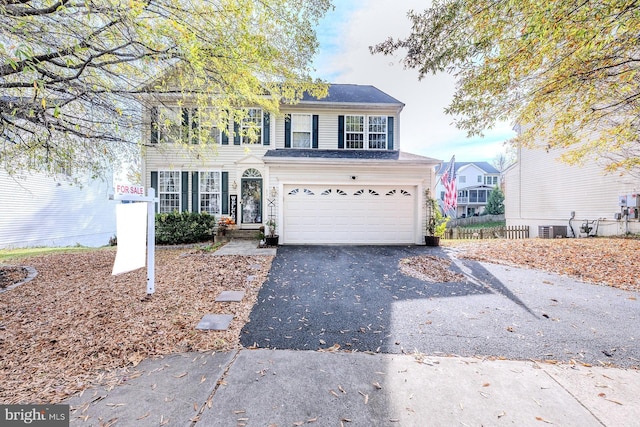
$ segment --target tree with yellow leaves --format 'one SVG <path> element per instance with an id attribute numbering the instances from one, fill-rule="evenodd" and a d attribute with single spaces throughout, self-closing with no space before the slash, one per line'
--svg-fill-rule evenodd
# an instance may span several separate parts
<path id="1" fill-rule="evenodd" d="M 274 111 L 281 99 L 296 101 L 305 90 L 320 95 L 327 88 L 311 78 L 311 62 L 318 48 L 315 32 L 317 22 L 331 6 L 330 0 L 31 0 L 0 0 L 0 168 L 10 172 L 22 170 L 50 170 L 59 166 L 97 175 L 114 166 L 124 153 L 135 153 L 140 143 L 142 117 L 139 102 L 150 94 L 177 93 L 197 103 L 228 112 L 250 103 Z M 172 75 L 171 85 L 164 82 L 166 75 Z"/>
<path id="2" fill-rule="evenodd" d="M 406 67 L 418 69 L 420 79 L 429 73 L 446 72 L 454 74 L 457 79 L 456 93 L 446 111 L 455 117 L 456 125 L 471 135 L 478 135 L 499 121 L 510 120 L 519 125 L 520 134 L 514 141 L 528 147 L 561 148 L 564 153 L 562 159 L 570 163 L 579 163 L 589 160 L 604 160 L 605 170 L 640 173 L 640 2 L 632 0 L 569 0 L 547 1 L 518 0 L 435 0 L 431 7 L 419 13 L 411 11 L 408 15 L 412 25 L 410 36 L 401 40 L 391 38 L 369 49 L 374 53 L 393 54 L 402 50 Z"/>

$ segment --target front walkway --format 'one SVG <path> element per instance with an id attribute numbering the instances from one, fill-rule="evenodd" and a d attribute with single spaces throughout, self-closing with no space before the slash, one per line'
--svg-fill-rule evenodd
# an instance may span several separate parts
<path id="1" fill-rule="evenodd" d="M 277 248 L 259 248 L 257 240 L 247 239 L 233 239 L 214 252 L 214 255 L 220 256 L 229 255 L 237 255 L 252 256 L 256 255 L 275 256 L 277 252 Z"/>

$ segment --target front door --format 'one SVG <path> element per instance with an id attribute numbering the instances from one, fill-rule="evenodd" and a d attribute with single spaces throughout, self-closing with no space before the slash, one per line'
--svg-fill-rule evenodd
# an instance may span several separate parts
<path id="1" fill-rule="evenodd" d="M 260 173 L 255 169 L 248 169 L 243 175 L 241 181 L 241 195 L 242 205 L 241 209 L 242 215 L 242 224 L 258 224 L 262 223 L 262 178 Z"/>

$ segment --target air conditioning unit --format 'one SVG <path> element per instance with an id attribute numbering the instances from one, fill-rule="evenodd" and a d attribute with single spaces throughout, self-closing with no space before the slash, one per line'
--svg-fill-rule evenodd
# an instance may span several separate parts
<path id="1" fill-rule="evenodd" d="M 567 238 L 567 226 L 562 226 L 556 225 L 554 226 L 539 226 L 538 235 L 539 238 L 551 239 L 554 238 Z"/>

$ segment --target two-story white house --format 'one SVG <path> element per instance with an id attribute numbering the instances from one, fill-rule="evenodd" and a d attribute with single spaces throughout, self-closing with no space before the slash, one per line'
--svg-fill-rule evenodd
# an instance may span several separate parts
<path id="1" fill-rule="evenodd" d="M 204 129 L 197 118 L 198 112 L 184 105 L 148 105 L 149 124 L 145 136 L 149 143 L 143 151 L 143 174 L 146 185 L 156 189 L 159 198 L 158 211 L 188 210 L 232 217 L 241 229 L 257 229 L 271 218 L 276 221 L 281 244 L 420 244 L 423 240 L 425 219 L 424 192 L 434 186 L 434 168 L 440 161 L 401 151 L 400 114 L 405 104 L 372 86 L 344 84 L 331 84 L 326 98 L 318 99 L 307 95 L 297 104 L 281 104 L 277 114 L 246 106 L 247 115 L 240 122 L 230 123 L 227 129 L 217 129 L 215 124 Z M 181 127 L 212 144 L 206 155 L 189 150 L 183 145 L 173 143 Z M 173 117 L 176 127 L 167 126 L 167 117 Z M 163 117 L 163 126 L 156 126 L 157 117 Z M 242 135 L 248 129 L 252 130 L 253 138 Z"/>
<path id="2" fill-rule="evenodd" d="M 482 214 L 485 210 L 489 195 L 493 188 L 500 184 L 500 172 L 493 166 L 487 162 L 455 162 L 454 166 L 456 178 L 456 186 L 458 194 L 456 217 L 467 217 Z M 445 188 L 441 181 L 442 173 L 449 168 L 449 163 L 445 162 L 436 170 L 436 179 L 437 183 L 435 193 L 442 206 L 445 194 Z"/>

